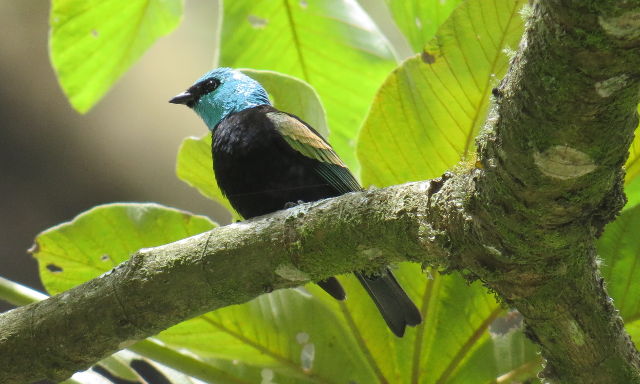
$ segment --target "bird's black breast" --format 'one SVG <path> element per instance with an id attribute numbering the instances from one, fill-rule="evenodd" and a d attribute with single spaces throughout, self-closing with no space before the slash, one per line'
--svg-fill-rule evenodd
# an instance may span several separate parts
<path id="1" fill-rule="evenodd" d="M 305 156 L 288 145 L 266 114 L 277 110 L 272 107 L 263 105 L 232 114 L 221 121 L 213 132 L 212 149 L 214 168 L 217 183 L 236 211 L 246 218 L 257 216 L 283 209 L 287 203 L 307 202 L 335 196 L 341 193 L 318 173 L 317 168 L 322 164 L 318 161 Z"/>

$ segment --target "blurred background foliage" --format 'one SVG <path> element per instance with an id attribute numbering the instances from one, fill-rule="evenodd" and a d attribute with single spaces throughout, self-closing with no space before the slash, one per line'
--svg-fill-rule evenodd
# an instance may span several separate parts
<path id="1" fill-rule="evenodd" d="M 0 135 L 0 275 L 42 289 L 35 260 L 26 251 L 32 244 L 35 233 L 69 219 L 98 204 L 120 201 L 153 201 L 207 215 L 222 223 L 229 222 L 229 213 L 201 196 L 175 177 L 176 154 L 182 140 L 188 135 L 203 135 L 206 131 L 198 117 L 166 102 L 212 66 L 214 57 L 217 1 L 186 2 L 184 20 L 173 33 L 154 44 L 95 107 L 85 115 L 79 115 L 71 106 L 58 85 L 48 54 L 49 2 L 0 0 L 0 80 L 0 115 L 3 121 Z M 9 308 L 0 301 L 0 309 Z"/>

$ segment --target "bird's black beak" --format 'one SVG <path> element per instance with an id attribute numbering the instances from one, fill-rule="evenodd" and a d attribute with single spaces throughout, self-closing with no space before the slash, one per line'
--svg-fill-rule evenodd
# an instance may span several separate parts
<path id="1" fill-rule="evenodd" d="M 189 91 L 185 91 L 185 92 L 179 94 L 169 100 L 170 103 L 177 104 L 184 104 L 189 106 L 193 104 L 194 99 L 194 95 L 192 95 Z"/>

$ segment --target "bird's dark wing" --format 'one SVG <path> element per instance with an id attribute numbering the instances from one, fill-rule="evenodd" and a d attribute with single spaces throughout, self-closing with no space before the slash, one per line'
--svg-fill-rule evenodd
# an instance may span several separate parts
<path id="1" fill-rule="evenodd" d="M 266 115 L 289 146 L 301 154 L 307 157 L 318 161 L 319 163 L 316 170 L 322 177 L 341 193 L 361 190 L 361 187 L 349 170 L 332 148 L 314 129 L 295 117 L 286 113 L 277 111 L 273 111 L 266 114 Z"/>

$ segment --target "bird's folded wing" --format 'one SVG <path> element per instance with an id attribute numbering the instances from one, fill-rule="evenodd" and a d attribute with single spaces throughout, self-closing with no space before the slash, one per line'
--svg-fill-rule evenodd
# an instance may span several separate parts
<path id="1" fill-rule="evenodd" d="M 305 156 L 311 158 L 320 162 L 317 171 L 321 176 L 342 193 L 361 190 L 360 186 L 346 166 L 327 142 L 312 128 L 293 116 L 283 112 L 268 112 L 267 116 L 290 147 Z"/>

